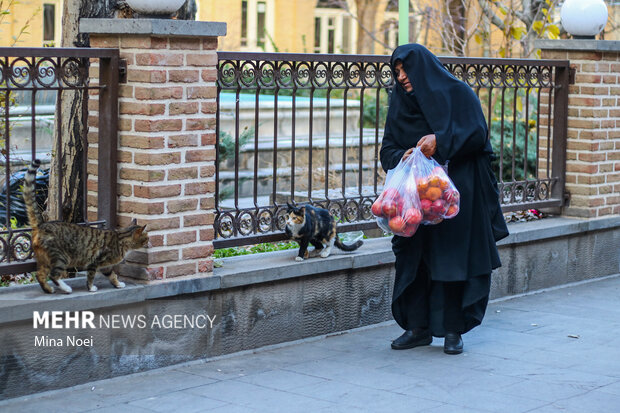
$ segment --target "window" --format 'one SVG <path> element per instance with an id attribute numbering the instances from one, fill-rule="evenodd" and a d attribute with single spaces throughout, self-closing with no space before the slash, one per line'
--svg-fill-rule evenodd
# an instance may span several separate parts
<path id="1" fill-rule="evenodd" d="M 355 53 L 355 49 L 356 35 L 353 21 L 347 11 L 335 6 L 333 7 L 318 7 L 315 9 L 314 42 L 314 49 L 315 53 Z M 328 3 L 332 5 L 338 3 Z"/>
<path id="2" fill-rule="evenodd" d="M 351 47 L 350 33 L 351 29 L 351 19 L 348 17 L 344 17 L 343 20 L 342 30 L 343 34 L 342 43 L 342 49 L 343 53 L 350 53 Z"/>
<path id="3" fill-rule="evenodd" d="M 265 49 L 265 43 L 266 13 L 266 3 L 262 1 L 257 3 L 257 47 Z"/>
<path id="4" fill-rule="evenodd" d="M 247 46 L 248 38 L 247 40 L 248 26 L 248 4 L 247 0 L 243 0 L 242 3 L 241 29 L 241 46 Z"/>
<path id="5" fill-rule="evenodd" d="M 44 4 L 43 9 L 43 42 L 54 42 L 55 38 L 55 4 Z"/>
<path id="6" fill-rule="evenodd" d="M 319 17 L 315 17 L 315 25 L 314 46 L 314 52 L 316 53 L 320 53 L 321 51 L 321 18 Z"/>
<path id="7" fill-rule="evenodd" d="M 249 51 L 253 52 L 261 49 L 268 52 L 273 51 L 274 46 L 270 40 L 276 35 L 275 14 L 275 0 L 241 0 L 241 12 L 240 45 L 241 51 Z"/>
<path id="8" fill-rule="evenodd" d="M 335 53 L 334 52 L 335 44 L 335 35 L 334 18 L 329 18 L 328 21 L 328 30 L 327 39 L 328 43 L 327 52 L 331 54 Z"/>

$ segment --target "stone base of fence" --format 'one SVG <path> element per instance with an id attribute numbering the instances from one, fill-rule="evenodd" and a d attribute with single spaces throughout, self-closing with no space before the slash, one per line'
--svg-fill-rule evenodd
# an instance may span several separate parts
<path id="1" fill-rule="evenodd" d="M 546 40 L 538 41 L 536 46 L 542 49 L 542 59 L 568 59 L 575 70 L 575 83 L 569 87 L 568 121 L 566 165 L 566 189 L 570 194 L 570 202 L 563 212 L 564 216 L 587 217 L 597 217 L 615 214 L 620 214 L 620 53 L 620 41 L 584 40 Z"/>
<path id="2" fill-rule="evenodd" d="M 147 225 L 151 245 L 147 250 L 130 254 L 120 270 L 122 275 L 147 281 L 169 279 L 176 277 L 212 274 L 212 265 L 215 175 L 216 68 L 218 36 L 226 35 L 225 23 L 148 19 L 82 19 L 80 23 L 80 32 L 89 34 L 92 47 L 119 48 L 121 58 L 127 62 L 126 80 L 119 84 L 119 142 L 117 155 L 118 169 L 118 223 L 125 226 L 135 217 L 141 225 Z M 89 173 L 93 183 L 97 180 L 97 142 L 91 142 L 89 149 Z M 97 198 L 94 184 L 90 184 L 89 200 L 94 215 Z M 97 125 L 97 114 L 93 112 L 90 117 L 91 132 Z M 91 70 L 95 77 L 99 70 Z"/>

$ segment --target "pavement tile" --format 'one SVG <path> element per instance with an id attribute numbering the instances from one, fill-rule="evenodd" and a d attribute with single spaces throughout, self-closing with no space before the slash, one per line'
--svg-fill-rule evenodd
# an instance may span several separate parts
<path id="1" fill-rule="evenodd" d="M 428 399 L 476 410 L 481 412 L 512 413 L 522 413 L 549 403 L 524 397 L 519 397 L 497 392 L 488 391 L 474 381 L 467 384 L 463 384 L 458 386 L 440 385 L 428 383 L 421 383 L 403 390 L 401 392 L 414 397 L 423 397 Z"/>
<path id="2" fill-rule="evenodd" d="M 519 382 L 493 391 L 500 393 L 516 396 L 526 395 L 529 398 L 550 402 L 554 402 L 581 394 L 587 393 L 589 390 L 577 385 L 558 384 L 544 383 L 544 385 L 537 381 L 527 380 L 523 380 Z"/>
<path id="3" fill-rule="evenodd" d="M 153 413 L 153 411 L 148 409 L 140 408 L 142 407 L 133 406 L 126 404 L 115 404 L 117 405 L 107 406 L 99 409 L 91 410 L 87 412 L 100 413 L 148 413 Z M 61 409 L 57 411 L 62 411 Z"/>
<path id="4" fill-rule="evenodd" d="M 443 404 L 440 402 L 434 401 L 423 398 L 418 398 L 385 390 L 353 384 L 345 382 L 333 381 L 327 381 L 314 385 L 301 387 L 293 390 L 296 393 L 318 398 L 335 403 L 339 406 L 352 407 L 376 412 L 393 410 L 398 411 L 417 412 Z"/>
<path id="5" fill-rule="evenodd" d="M 207 411 L 210 413 L 251 413 L 256 412 L 271 411 L 268 409 L 261 410 L 259 409 L 255 409 L 251 407 L 232 404 L 226 404 L 226 405 L 213 409 Z"/>
<path id="6" fill-rule="evenodd" d="M 131 407 L 135 407 L 147 409 L 157 412 L 169 412 L 182 409 L 183 413 L 189 413 L 200 412 L 227 405 L 228 403 L 187 393 L 183 393 L 177 392 L 168 393 L 132 401 L 127 404 Z"/>
<path id="7" fill-rule="evenodd" d="M 450 404 L 443 404 L 443 405 L 423 411 L 422 413 L 480 413 L 480 411 L 461 406 Z"/>
<path id="8" fill-rule="evenodd" d="M 244 382 L 279 390 L 289 390 L 300 387 L 325 381 L 325 379 L 317 377 L 285 370 L 272 370 L 267 372 L 259 373 L 252 375 L 238 378 L 238 380 Z"/>
<path id="9" fill-rule="evenodd" d="M 389 390 L 403 386 L 407 379 L 406 375 L 380 369 L 373 369 L 330 360 L 319 360 L 294 365 L 287 368 L 288 370 L 323 378 L 371 388 Z"/>
<path id="10" fill-rule="evenodd" d="M 487 390 L 502 388 L 522 381 L 522 379 L 506 375 L 452 366 L 446 364 L 439 366 L 435 363 L 429 362 L 424 364 L 418 363 L 403 364 L 399 366 L 402 370 L 404 374 L 413 378 L 419 383 L 424 383 L 427 390 L 432 391 L 433 386 L 440 388 L 449 388 L 458 387 L 463 385 L 470 386 L 474 385 Z"/>
<path id="11" fill-rule="evenodd" d="M 593 413 L 606 413 L 617 412 L 620 408 L 620 395 L 616 395 L 596 390 L 594 390 L 589 392 L 552 403 L 556 407 L 563 408 L 570 412 Z"/>
<path id="12" fill-rule="evenodd" d="M 613 394 L 618 395 L 620 396 L 620 381 L 618 381 L 599 388 L 598 390 L 604 392 Z"/>
<path id="13" fill-rule="evenodd" d="M 518 360 L 506 359 L 500 363 L 487 366 L 486 371 L 493 373 L 541 382 L 553 384 L 582 386 L 585 389 L 594 389 L 614 382 L 617 380 L 611 377 L 588 373 L 574 370 L 570 368 L 554 368 L 535 363 L 529 363 Z"/>
<path id="14" fill-rule="evenodd" d="M 228 380 L 216 383 L 185 390 L 182 392 L 228 402 L 233 402 L 238 405 L 247 406 L 254 408 L 265 408 L 274 411 L 308 411 L 321 408 L 328 407 L 330 403 L 313 397 L 309 397 L 287 391 L 282 391 L 235 380 Z"/>

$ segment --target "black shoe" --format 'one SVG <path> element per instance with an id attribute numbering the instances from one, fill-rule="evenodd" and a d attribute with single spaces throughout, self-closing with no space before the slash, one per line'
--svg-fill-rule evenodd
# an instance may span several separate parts
<path id="1" fill-rule="evenodd" d="M 454 355 L 463 353 L 463 342 L 460 334 L 456 333 L 446 333 L 444 343 L 444 353 Z"/>
<path id="2" fill-rule="evenodd" d="M 397 350 L 409 349 L 420 346 L 430 345 L 432 342 L 432 337 L 429 330 L 408 330 L 404 333 L 398 338 L 394 340 L 391 344 L 391 348 Z"/>

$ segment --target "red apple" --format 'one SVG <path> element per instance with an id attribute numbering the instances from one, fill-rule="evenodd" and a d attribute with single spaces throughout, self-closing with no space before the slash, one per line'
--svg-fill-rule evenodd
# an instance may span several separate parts
<path id="1" fill-rule="evenodd" d="M 431 206 L 431 212 L 438 215 L 443 215 L 446 211 L 446 205 L 447 205 L 444 200 L 439 199 L 435 201 L 434 201 Z"/>
<path id="2" fill-rule="evenodd" d="M 391 199 L 384 199 L 386 200 L 382 203 L 382 207 L 383 215 L 386 217 L 390 218 L 398 214 L 399 214 L 399 205 L 398 203 Z"/>
<path id="3" fill-rule="evenodd" d="M 385 200 L 391 199 L 397 202 L 401 197 L 399 191 L 395 188 L 391 187 L 384 190 L 383 195 L 382 195 Z"/>
<path id="4" fill-rule="evenodd" d="M 456 205 L 450 205 L 445 215 L 446 218 L 452 218 L 457 215 L 459 211 L 459 207 Z"/>
<path id="5" fill-rule="evenodd" d="M 393 233 L 400 233 L 405 229 L 406 225 L 405 221 L 404 220 L 401 216 L 396 216 L 390 219 L 388 224 Z"/>
<path id="6" fill-rule="evenodd" d="M 382 216 L 383 212 L 382 211 L 382 203 L 380 198 L 379 198 L 372 204 L 371 211 L 373 214 L 374 215 L 378 217 Z"/>
<path id="7" fill-rule="evenodd" d="M 417 230 L 418 226 L 417 224 L 415 225 L 406 225 L 405 229 L 404 229 L 399 235 L 406 237 L 412 237 Z"/>
<path id="8" fill-rule="evenodd" d="M 422 212 L 425 214 L 429 214 L 431 211 L 431 209 L 432 201 L 431 201 L 427 199 L 423 199 L 421 201 L 420 200 Z"/>
<path id="9" fill-rule="evenodd" d="M 452 189 L 448 189 L 443 192 L 442 198 L 449 204 L 455 204 L 459 202 L 459 198 L 460 198 L 458 191 Z"/>
<path id="10" fill-rule="evenodd" d="M 444 219 L 439 216 L 435 214 L 429 214 L 424 216 L 424 222 L 431 224 L 436 224 L 442 221 Z"/>
<path id="11" fill-rule="evenodd" d="M 404 217 L 404 219 L 408 226 L 412 225 L 410 226 L 416 225 L 420 223 L 422 219 L 422 213 L 416 208 L 410 208 L 405 212 Z"/>

